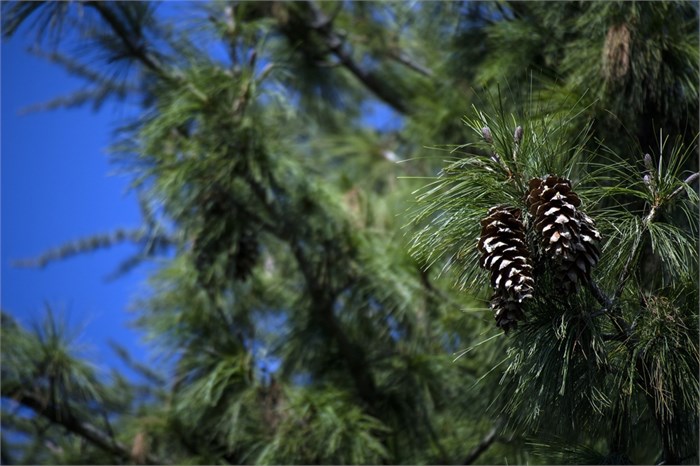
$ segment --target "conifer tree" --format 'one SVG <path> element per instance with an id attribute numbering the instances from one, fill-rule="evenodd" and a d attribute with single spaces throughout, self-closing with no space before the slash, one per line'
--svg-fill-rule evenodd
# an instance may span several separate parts
<path id="1" fill-rule="evenodd" d="M 697 228 L 695 135 L 698 94 L 696 4 L 422 2 L 184 2 L 177 11 L 149 2 L 7 2 L 2 5 L 4 39 L 29 29 L 45 47 L 33 51 L 85 80 L 86 89 L 46 104 L 43 108 L 126 101 L 139 106 L 140 114 L 118 126 L 112 162 L 130 176 L 143 212 L 143 227 L 81 239 L 23 264 L 39 266 L 125 240 L 139 244 L 140 254 L 125 260 L 117 275 L 144 260 L 158 260 L 148 295 L 135 302 L 136 320 L 158 357 L 149 368 L 133 361 L 125 348 L 113 348 L 140 376 L 135 380 L 114 371 L 109 378 L 99 377 L 53 310 L 32 330 L 2 312 L 3 463 L 185 464 L 572 463 L 691 463 L 698 461 Z M 365 115 L 372 107 L 390 115 L 390 124 L 375 128 Z M 671 15 L 680 27 L 668 32 L 660 19 Z M 681 137 L 656 136 L 657 127 Z M 633 137 L 617 137 L 624 126 Z"/>

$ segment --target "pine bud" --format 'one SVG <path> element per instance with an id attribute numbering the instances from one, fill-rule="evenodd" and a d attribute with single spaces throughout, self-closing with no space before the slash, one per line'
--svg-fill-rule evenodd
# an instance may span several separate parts
<path id="1" fill-rule="evenodd" d="M 484 139 L 487 143 L 492 144 L 493 140 L 491 131 L 489 127 L 486 126 L 482 128 L 482 135 Z"/>
<path id="2" fill-rule="evenodd" d="M 653 189 L 655 183 L 653 178 L 654 176 L 654 167 L 652 158 L 650 154 L 646 153 L 643 158 L 644 164 L 646 169 L 643 175 L 643 181 L 645 185 L 649 186 Z"/>
<path id="3" fill-rule="evenodd" d="M 520 144 L 522 142 L 523 134 L 523 130 L 522 126 L 517 126 L 514 133 L 514 140 L 516 144 Z"/>

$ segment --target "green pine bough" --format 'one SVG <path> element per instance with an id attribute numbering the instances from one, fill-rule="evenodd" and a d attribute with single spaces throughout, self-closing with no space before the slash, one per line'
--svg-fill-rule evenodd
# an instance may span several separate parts
<path id="1" fill-rule="evenodd" d="M 478 142 L 454 147 L 440 174 L 418 192 L 412 253 L 428 267 L 453 272 L 457 287 L 477 296 L 483 292 L 499 328 L 509 335 L 501 381 L 502 391 L 491 406 L 506 415 L 508 427 L 556 444 L 571 431 L 581 446 L 607 428 L 607 453 L 594 461 L 633 461 L 630 434 L 660 447 L 659 463 L 673 464 L 697 454 L 698 353 L 697 334 L 697 240 L 698 173 L 687 170 L 695 150 L 658 133 L 658 154 L 640 154 L 638 163 L 614 153 L 603 141 L 591 141 L 588 126 L 575 130 L 583 110 L 561 112 L 530 111 L 530 116 L 507 115 L 496 104 L 491 115 L 475 110 L 474 117 L 464 119 Z M 549 410 L 559 413 L 556 420 L 544 415 Z"/>

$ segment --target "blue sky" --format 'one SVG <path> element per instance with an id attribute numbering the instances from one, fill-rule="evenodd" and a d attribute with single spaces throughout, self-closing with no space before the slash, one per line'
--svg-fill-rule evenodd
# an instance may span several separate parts
<path id="1" fill-rule="evenodd" d="M 126 257 L 136 251 L 135 246 L 127 244 L 49 264 L 43 270 L 12 267 L 14 260 L 34 257 L 65 242 L 96 233 L 108 232 L 119 227 L 139 227 L 140 215 L 135 195 L 127 193 L 128 178 L 109 175 L 113 168 L 109 163 L 106 152 L 115 122 L 124 116 L 124 106 L 108 101 L 99 112 L 93 112 L 90 107 L 20 115 L 21 109 L 81 88 L 83 82 L 70 76 L 60 68 L 26 52 L 33 36 L 20 34 L 2 42 L 1 137 L 1 307 L 26 325 L 42 317 L 46 304 L 66 315 L 72 326 L 82 328 L 80 340 L 91 348 L 87 355 L 102 366 L 121 365 L 106 343 L 113 340 L 129 348 L 138 360 L 145 361 L 145 348 L 137 331 L 126 326 L 134 316 L 126 312 L 130 300 L 144 285 L 146 268 L 142 267 L 109 283 L 106 279 Z"/>

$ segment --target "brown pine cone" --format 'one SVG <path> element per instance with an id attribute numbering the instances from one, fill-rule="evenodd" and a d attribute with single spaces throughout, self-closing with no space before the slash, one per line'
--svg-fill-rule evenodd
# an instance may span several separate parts
<path id="1" fill-rule="evenodd" d="M 597 264 L 600 254 L 598 246 L 601 237 L 592 219 L 579 209 L 581 202 L 578 196 L 571 188 L 571 182 L 567 179 L 552 174 L 542 179 L 536 178 L 529 181 L 529 191 L 526 200 L 529 212 L 534 218 L 534 228 L 540 236 L 541 253 L 555 264 L 555 269 L 562 277 L 562 287 L 568 292 L 576 289 L 579 282 L 589 280 L 592 267 Z"/>
<path id="2" fill-rule="evenodd" d="M 506 331 L 515 325 L 515 320 L 525 318 L 521 308 L 521 303 L 527 298 L 531 298 L 534 286 L 533 271 L 525 238 L 525 229 L 521 219 L 521 210 L 505 206 L 497 206 L 490 209 L 487 216 L 481 222 L 482 229 L 478 249 L 482 254 L 480 260 L 480 266 L 491 271 L 491 284 L 495 291 L 491 306 L 496 313 L 497 325 Z"/>

